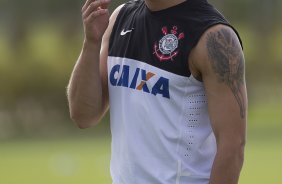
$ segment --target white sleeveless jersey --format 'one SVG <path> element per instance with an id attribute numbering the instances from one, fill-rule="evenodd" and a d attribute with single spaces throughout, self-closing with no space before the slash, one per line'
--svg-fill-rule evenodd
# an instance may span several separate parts
<path id="1" fill-rule="evenodd" d="M 204 88 L 202 83 L 193 78 L 189 69 L 188 57 L 192 49 L 197 43 L 203 33 L 211 26 L 219 23 L 228 25 L 227 21 L 205 0 L 189 0 L 176 6 L 157 12 L 151 12 L 145 5 L 143 0 L 127 2 L 121 10 L 116 20 L 110 40 L 109 55 L 107 63 L 108 71 L 108 81 L 110 104 L 110 113 L 112 140 L 111 174 L 114 184 L 208 184 L 212 166 L 216 152 L 216 141 L 212 130 L 207 107 L 207 101 Z"/>
<path id="2" fill-rule="evenodd" d="M 114 184 L 182 184 L 186 183 L 197 184 L 208 184 L 212 164 L 216 150 L 216 142 L 211 128 L 207 110 L 207 101 L 202 83 L 198 82 L 192 77 L 185 77 L 174 74 L 149 65 L 139 61 L 125 58 L 113 57 L 108 57 L 109 84 L 111 129 L 112 137 L 112 148 L 111 171 Z"/>

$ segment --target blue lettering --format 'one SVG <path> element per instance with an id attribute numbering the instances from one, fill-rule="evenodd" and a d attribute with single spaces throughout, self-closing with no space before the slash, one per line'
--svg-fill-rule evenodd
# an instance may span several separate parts
<path id="1" fill-rule="evenodd" d="M 129 81 L 129 67 L 128 65 L 124 65 L 123 67 L 121 76 L 117 85 L 118 86 L 128 87 Z"/>
<path id="2" fill-rule="evenodd" d="M 118 81 L 118 80 L 119 79 L 115 78 L 115 74 L 118 73 L 119 73 L 120 67 L 120 65 L 117 65 L 113 66 L 113 67 L 110 74 L 110 83 L 114 86 L 116 86 Z"/>
<path id="3" fill-rule="evenodd" d="M 131 89 L 135 89 L 136 87 L 136 85 L 139 74 L 140 69 L 138 68 L 137 68 L 131 83 L 130 87 Z"/>
<path id="4" fill-rule="evenodd" d="M 134 75 L 131 81 L 129 81 L 130 67 L 131 66 L 125 65 L 122 66 L 122 71 L 120 71 L 121 65 L 117 65 L 113 66 L 109 76 L 109 80 L 112 86 L 120 86 L 138 90 L 153 94 L 154 96 L 161 95 L 162 97 L 170 99 L 169 84 L 169 79 L 162 77 L 160 77 L 153 87 L 151 93 L 146 82 L 148 81 L 155 76 L 155 74 L 151 72 L 146 72 L 148 71 L 138 68 L 136 68 Z M 141 81 L 139 85 L 137 85 L 137 83 L 139 76 L 141 77 Z M 119 75 L 120 72 L 121 72 L 120 78 Z"/>
<path id="5" fill-rule="evenodd" d="M 170 98 L 169 89 L 169 80 L 165 78 L 161 77 L 156 83 L 153 87 L 152 92 L 152 94 L 156 96 L 157 94 L 161 94 L 164 97 L 169 99 Z"/>

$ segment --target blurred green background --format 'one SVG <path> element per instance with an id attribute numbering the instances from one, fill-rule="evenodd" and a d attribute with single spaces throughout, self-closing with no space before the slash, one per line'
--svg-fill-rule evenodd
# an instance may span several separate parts
<path id="1" fill-rule="evenodd" d="M 72 70 L 81 48 L 83 37 L 83 31 L 80 13 L 84 0 L 0 0 L 0 142 L 0 184 L 88 184 L 92 183 L 107 184 L 111 183 L 109 172 L 110 144 L 109 117 L 105 117 L 101 124 L 94 128 L 83 130 L 78 129 L 69 119 L 65 90 Z M 282 87 L 280 82 L 282 75 L 282 11 L 282 0 L 277 0 L 210 0 L 229 20 L 239 31 L 243 40 L 246 60 L 246 75 L 248 88 L 249 102 L 248 141 L 246 147 L 245 163 L 239 184 L 263 184 L 267 183 L 276 184 L 282 183 L 282 178 L 280 174 L 282 169 Z M 111 11 L 119 4 L 126 1 L 118 0 L 112 0 Z"/>

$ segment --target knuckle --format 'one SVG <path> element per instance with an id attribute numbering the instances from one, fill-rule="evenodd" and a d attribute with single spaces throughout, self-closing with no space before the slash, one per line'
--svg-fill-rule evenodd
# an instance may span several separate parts
<path id="1" fill-rule="evenodd" d="M 81 12 L 84 12 L 86 8 L 86 5 L 83 5 L 81 8 Z"/>
<path id="2" fill-rule="evenodd" d="M 95 5 L 95 2 L 91 2 L 93 3 L 90 3 L 88 7 L 91 8 Z"/>
<path id="3" fill-rule="evenodd" d="M 98 16 L 98 12 L 96 11 L 92 13 L 91 17 L 94 18 L 97 16 Z"/>
<path id="4" fill-rule="evenodd" d="M 99 5 L 99 1 L 95 1 L 91 3 L 90 6 L 91 8 L 95 7 Z"/>
<path id="5" fill-rule="evenodd" d="M 92 2 L 89 6 L 89 9 L 93 10 L 91 9 L 96 9 L 97 5 L 97 3 L 96 2 Z"/>
<path id="6" fill-rule="evenodd" d="M 82 19 L 85 20 L 86 18 L 85 14 L 83 12 L 82 17 Z"/>
<path id="7" fill-rule="evenodd" d="M 92 20 L 97 17 L 97 12 L 92 12 L 89 17 L 90 17 L 91 21 Z"/>

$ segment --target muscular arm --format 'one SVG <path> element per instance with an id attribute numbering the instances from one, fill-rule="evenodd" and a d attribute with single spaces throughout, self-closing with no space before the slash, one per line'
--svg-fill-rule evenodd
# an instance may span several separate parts
<path id="1" fill-rule="evenodd" d="M 71 118 L 75 121 L 80 128 L 87 128 L 98 123 L 108 109 L 108 97 L 107 74 L 107 66 L 108 46 L 110 34 L 116 18 L 121 7 L 116 9 L 110 18 L 108 12 L 107 8 L 110 1 L 108 0 L 87 0 L 82 9 L 82 14 L 84 26 L 85 36 L 82 50 L 77 62 L 73 70 L 67 90 Z"/>
<path id="2" fill-rule="evenodd" d="M 203 81 L 208 99 L 208 108 L 212 126 L 217 142 L 217 153 L 213 165 L 211 175 L 210 184 L 237 184 L 243 163 L 245 138 L 247 99 L 247 95 L 245 83 L 244 68 L 244 57 L 238 38 L 232 29 L 226 26 L 221 25 L 217 25 L 208 30 L 203 36 L 194 51 L 192 58 L 194 66 L 200 74 Z"/>

